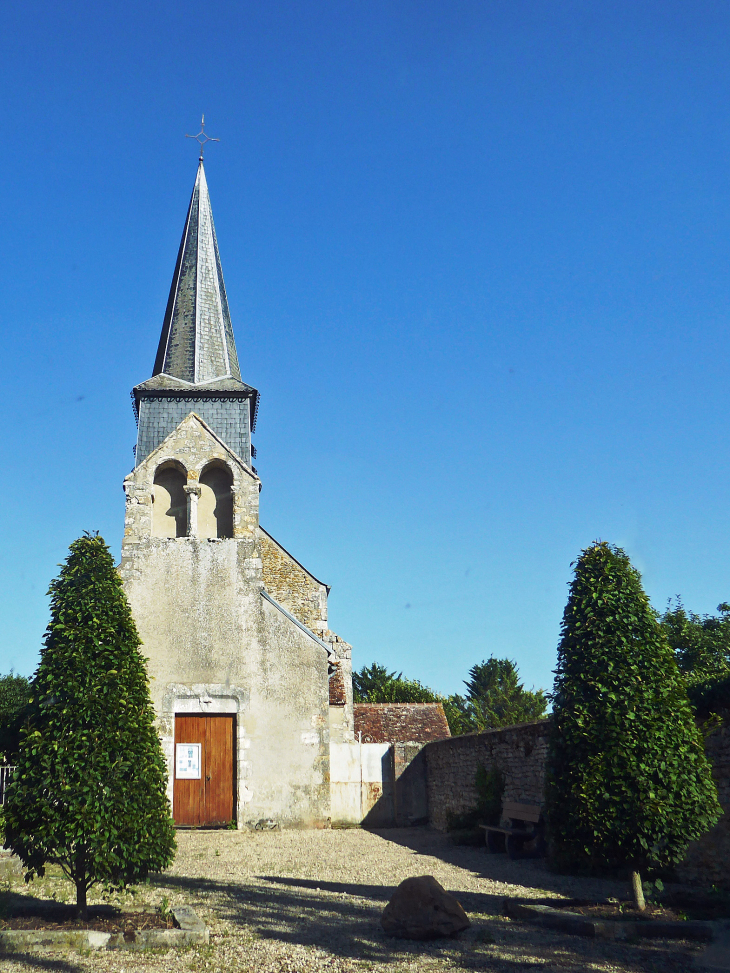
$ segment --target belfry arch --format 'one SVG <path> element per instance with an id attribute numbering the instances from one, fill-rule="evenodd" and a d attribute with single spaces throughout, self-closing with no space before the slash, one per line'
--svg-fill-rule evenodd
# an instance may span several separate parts
<path id="1" fill-rule="evenodd" d="M 199 477 L 200 493 L 198 504 L 198 538 L 233 538 L 233 477 L 229 468 L 220 462 L 207 467 Z"/>
<path id="2" fill-rule="evenodd" d="M 187 498 L 185 492 L 186 475 L 176 466 L 168 465 L 160 468 L 155 472 L 152 511 L 152 535 L 156 537 L 170 538 L 186 536 L 188 520 L 187 513 Z"/>

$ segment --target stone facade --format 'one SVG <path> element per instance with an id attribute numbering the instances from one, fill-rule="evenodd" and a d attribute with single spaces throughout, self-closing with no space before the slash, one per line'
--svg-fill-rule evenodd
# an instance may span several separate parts
<path id="1" fill-rule="evenodd" d="M 327 631 L 327 602 L 328 588 L 311 574 L 269 534 L 263 528 L 259 528 L 258 547 L 262 560 L 264 581 L 269 593 L 309 628 L 320 636 Z"/>
<path id="2" fill-rule="evenodd" d="M 239 826 L 326 826 L 331 819 L 330 741 L 346 746 L 354 740 L 351 646 L 327 628 L 327 589 L 259 525 L 260 480 L 251 462 L 259 392 L 242 381 L 221 267 L 203 163 L 201 157 L 178 254 L 152 377 L 134 387 L 132 394 L 139 429 L 134 471 L 125 479 L 126 513 L 120 572 L 148 661 L 152 697 L 168 766 L 176 822 L 184 826 L 221 825 L 235 817 Z"/>
<path id="3" fill-rule="evenodd" d="M 542 804 L 544 799 L 544 784 L 547 747 L 548 720 L 459 736 L 426 744 L 424 752 L 429 823 L 439 830 L 446 830 L 450 814 L 460 814 L 472 809 L 477 803 L 475 778 L 478 767 L 501 769 L 505 777 L 505 800 L 537 804 Z"/>
<path id="4" fill-rule="evenodd" d="M 353 741 L 352 647 L 328 628 L 327 601 L 329 587 L 317 579 L 267 532 L 259 526 L 257 536 L 257 545 L 262 561 L 263 578 L 266 589 L 275 599 L 308 628 L 321 637 L 330 650 L 331 678 L 335 684 L 330 691 L 330 727 L 333 742 L 344 743 Z"/>
<path id="5" fill-rule="evenodd" d="M 293 618 L 284 607 L 265 597 L 263 562 L 258 546 L 259 477 L 197 416 L 191 413 L 125 480 L 126 516 L 120 571 L 148 661 L 152 696 L 170 772 L 170 794 L 172 798 L 174 723 L 176 713 L 236 713 L 236 812 L 239 827 L 252 826 L 261 819 L 273 820 L 282 826 L 327 826 L 330 816 L 329 733 L 329 646 Z M 225 469 L 232 480 L 233 537 L 197 537 L 197 503 L 201 476 L 213 463 Z M 156 472 L 172 468 L 185 475 L 188 512 L 186 536 L 161 537 L 153 535 Z"/>

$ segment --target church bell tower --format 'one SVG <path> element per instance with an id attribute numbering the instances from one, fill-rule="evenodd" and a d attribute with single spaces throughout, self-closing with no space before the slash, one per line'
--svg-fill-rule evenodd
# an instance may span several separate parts
<path id="1" fill-rule="evenodd" d="M 251 435 L 257 418 L 258 392 L 241 378 L 203 162 L 201 156 L 175 267 L 152 376 L 132 389 L 138 431 L 134 470 L 125 478 L 126 512 L 120 572 L 148 663 L 150 686 L 169 774 L 169 795 L 177 825 L 253 827 L 262 820 L 284 827 L 324 827 L 331 819 L 330 742 L 353 740 L 351 647 L 327 628 L 327 588 L 259 525 L 260 479 L 252 461 Z"/>
<path id="2" fill-rule="evenodd" d="M 251 434 L 255 426 L 259 392 L 242 381 L 229 310 L 203 162 L 201 157 L 188 211 L 171 286 L 152 378 L 134 388 L 133 393 L 138 422 L 138 437 L 135 455 L 137 465 L 155 449 L 186 415 L 193 411 L 250 466 L 252 453 Z"/>

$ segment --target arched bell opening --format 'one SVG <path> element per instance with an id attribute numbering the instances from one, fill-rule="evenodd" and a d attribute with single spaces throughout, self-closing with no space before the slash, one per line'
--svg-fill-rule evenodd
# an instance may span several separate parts
<path id="1" fill-rule="evenodd" d="M 155 472 L 152 511 L 152 536 L 170 538 L 187 536 L 187 499 L 184 489 L 186 481 L 186 474 L 176 467 L 168 465 L 160 468 Z"/>
<path id="2" fill-rule="evenodd" d="M 198 502 L 198 538 L 233 538 L 233 476 L 228 467 L 222 464 L 208 466 L 200 475 L 199 482 L 201 492 Z"/>

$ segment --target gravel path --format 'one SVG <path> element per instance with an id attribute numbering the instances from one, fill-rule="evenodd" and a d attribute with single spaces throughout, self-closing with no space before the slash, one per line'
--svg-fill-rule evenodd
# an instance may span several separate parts
<path id="1" fill-rule="evenodd" d="M 288 973 L 423 970 L 445 971 L 486 970 L 508 973 L 530 969 L 545 971 L 585 971 L 687 973 L 700 946 L 679 942 L 630 944 L 598 942 L 541 930 L 500 916 L 504 896 L 579 896 L 625 894 L 626 888 L 617 883 L 567 878 L 548 873 L 540 861 L 511 862 L 504 855 L 490 856 L 481 849 L 453 846 L 446 836 L 421 828 L 373 832 L 350 830 L 253 833 L 220 831 L 178 832 L 178 855 L 172 869 L 126 897 L 126 904 L 159 906 L 164 901 L 190 903 L 211 927 L 211 945 L 158 953 L 29 954 L 0 956 L 1 973 L 108 971 L 131 973 L 138 971 L 255 971 L 259 973 Z M 461 900 L 473 926 L 455 940 L 415 943 L 384 937 L 378 918 L 393 889 L 406 877 L 430 873 Z M 52 876 L 29 887 L 28 892 L 44 898 L 71 899 L 71 888 L 59 878 Z"/>

